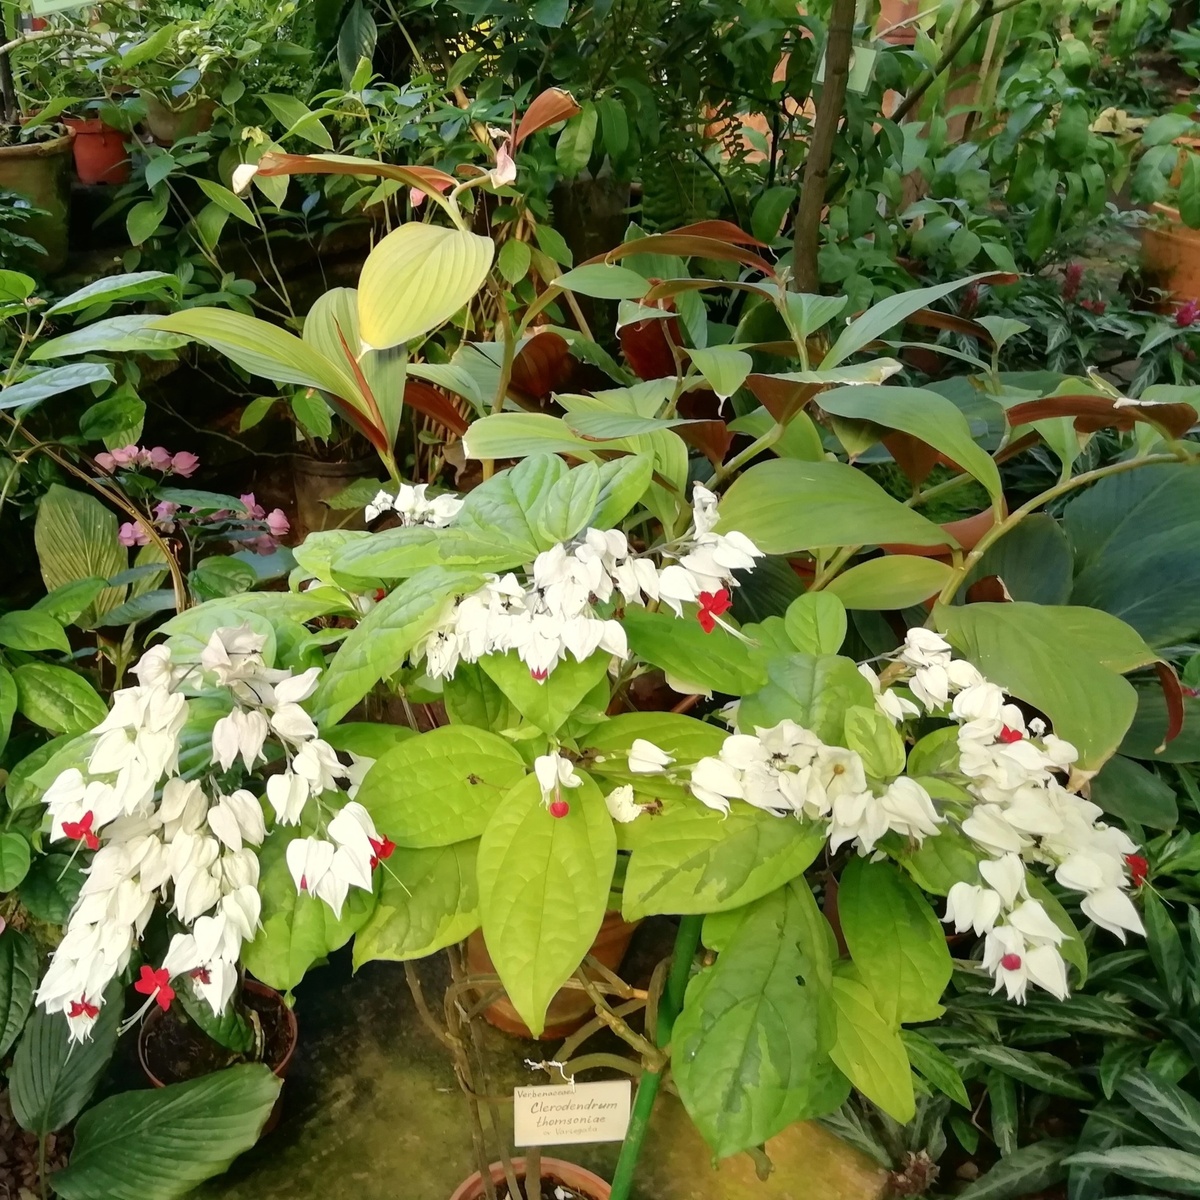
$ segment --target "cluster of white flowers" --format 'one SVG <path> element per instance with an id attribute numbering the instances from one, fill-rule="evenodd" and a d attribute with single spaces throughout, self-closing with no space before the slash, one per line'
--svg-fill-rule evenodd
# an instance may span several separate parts
<path id="1" fill-rule="evenodd" d="M 111 713 L 97 726 L 85 771 L 74 767 L 63 771 L 45 792 L 52 841 L 66 840 L 94 853 L 64 937 L 38 990 L 38 1000 L 49 1012 L 64 1012 L 75 1040 L 89 1036 L 109 982 L 124 970 L 161 896 L 179 925 L 160 969 L 144 966 L 134 988 L 165 1009 L 175 995 L 171 980 L 187 974 L 195 991 L 217 1014 L 225 1008 L 238 981 L 237 965 L 242 943 L 253 938 L 260 919 L 259 862 L 254 850 L 267 836 L 260 798 L 246 788 L 228 788 L 222 778 L 239 759 L 248 772 L 265 758 L 264 747 L 272 734 L 282 752 L 286 770 L 270 777 L 265 791 L 280 824 L 297 824 L 308 800 L 337 787 L 336 780 L 360 775 L 367 762 L 345 769 L 299 704 L 316 688 L 317 670 L 297 675 L 267 668 L 261 655 L 265 639 L 246 628 L 216 630 L 193 668 L 175 666 L 165 645 L 148 650 L 134 669 L 139 685 L 115 692 Z M 370 869 L 391 851 L 359 804 L 351 802 L 328 822 L 329 854 L 313 849 L 316 838 L 296 839 L 287 856 L 298 887 L 322 898 L 339 914 L 349 885 L 371 888 Z M 214 723 L 210 770 L 204 782 L 179 776 L 180 738 L 189 715 L 185 684 L 200 690 L 220 686 L 233 701 L 232 711 Z"/>
<path id="2" fill-rule="evenodd" d="M 398 515 L 403 526 L 423 525 L 436 528 L 443 528 L 451 524 L 465 501 L 454 493 L 444 493 L 431 499 L 426 496 L 427 484 L 412 485 L 401 483 L 395 494 L 382 488 L 365 508 L 366 521 L 371 522 L 387 511 Z"/>
<path id="3" fill-rule="evenodd" d="M 629 651 L 621 622 L 598 613 L 597 606 L 608 606 L 618 594 L 625 604 L 661 603 L 681 618 L 685 602 L 698 604 L 697 620 L 710 633 L 730 604 L 729 589 L 738 585 L 732 572 L 751 568 L 761 553 L 742 533 L 715 533 L 717 497 L 699 484 L 693 491 L 693 527 L 681 541 L 660 551 L 668 562 L 660 567 L 650 557 L 635 555 L 622 531 L 589 528 L 569 543 L 560 543 L 538 555 L 527 579 L 512 573 L 489 577 L 481 588 L 467 596 L 449 599 L 439 624 L 415 652 L 433 678 L 450 678 L 459 662 L 472 663 L 487 654 L 514 651 L 540 682 L 569 654 L 581 662 L 599 649 L 623 659 Z"/>

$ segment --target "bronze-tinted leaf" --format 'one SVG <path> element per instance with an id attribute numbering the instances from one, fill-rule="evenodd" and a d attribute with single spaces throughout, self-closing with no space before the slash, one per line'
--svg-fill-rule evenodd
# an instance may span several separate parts
<path id="1" fill-rule="evenodd" d="M 588 263 L 610 263 L 635 254 L 658 254 L 735 261 L 754 268 L 769 276 L 774 276 L 773 265 L 758 255 L 722 240 L 688 234 L 658 234 L 626 242 L 605 253 L 588 260 Z"/>
<path id="2" fill-rule="evenodd" d="M 696 236 L 724 241 L 736 245 L 755 246 L 766 249 L 767 244 L 743 230 L 734 223 L 723 220 L 706 220 L 667 231 L 668 235 Z"/>
<path id="3" fill-rule="evenodd" d="M 803 383 L 770 375 L 751 373 L 745 381 L 747 387 L 778 423 L 784 424 L 810 400 L 822 390 L 822 384 Z"/>
<path id="4" fill-rule="evenodd" d="M 553 125 L 571 118 L 581 111 L 580 107 L 569 93 L 559 88 L 549 88 L 538 95 L 531 103 L 520 121 L 513 139 L 514 147 L 518 146 L 529 136 Z"/>
<path id="5" fill-rule="evenodd" d="M 456 183 L 452 176 L 434 168 L 417 166 L 404 166 L 345 155 L 331 154 L 306 155 L 286 154 L 271 151 L 263 155 L 258 164 L 258 173 L 265 176 L 315 174 L 342 174 L 364 176 L 377 176 L 395 179 L 405 184 L 428 192 L 432 191 L 443 192 Z"/>
<path id="6" fill-rule="evenodd" d="M 434 420 L 450 431 L 461 436 L 466 432 L 468 425 L 466 420 L 446 395 L 436 387 L 422 380 L 410 378 L 405 383 L 404 401 L 406 405 Z"/>
<path id="7" fill-rule="evenodd" d="M 541 401 L 549 397 L 552 392 L 561 390 L 571 375 L 574 365 L 569 345 L 561 335 L 551 330 L 544 330 L 533 335 L 515 356 L 510 377 L 512 385 L 533 400 Z"/>
<path id="8" fill-rule="evenodd" d="M 1008 409 L 1007 418 L 1011 428 L 1049 418 L 1075 417 L 1075 428 L 1082 432 L 1095 432 L 1108 426 L 1129 432 L 1139 422 L 1151 424 L 1172 439 L 1181 437 L 1197 422 L 1197 410 L 1188 404 L 1125 400 L 1116 401 L 1106 396 L 1085 393 L 1049 397 L 1016 405 Z"/>
<path id="9" fill-rule="evenodd" d="M 1166 662 L 1160 661 L 1154 664 L 1164 695 L 1168 719 L 1168 724 L 1162 744 L 1157 748 L 1161 751 L 1182 732 L 1184 717 L 1184 693 L 1179 679 L 1172 665 Z"/>

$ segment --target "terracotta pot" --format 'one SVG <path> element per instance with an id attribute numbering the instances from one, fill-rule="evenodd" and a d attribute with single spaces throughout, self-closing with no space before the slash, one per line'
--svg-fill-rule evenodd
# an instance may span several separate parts
<path id="1" fill-rule="evenodd" d="M 880 15 L 878 25 L 879 35 L 883 40 L 895 45 L 914 45 L 916 40 L 917 24 L 914 19 L 921 11 L 921 0 L 880 0 Z"/>
<path id="2" fill-rule="evenodd" d="M 541 1165 L 541 1180 L 555 1183 L 572 1189 L 593 1200 L 609 1200 L 611 1192 L 610 1185 L 591 1172 L 573 1164 L 552 1158 L 542 1158 Z M 449 1200 L 482 1200 L 484 1193 L 481 1172 L 475 1172 L 456 1189 Z M 494 1163 L 489 1168 L 493 1185 L 500 1185 L 506 1180 L 502 1163 Z M 524 1181 L 525 1159 L 516 1158 L 511 1161 L 514 1172 L 520 1182 Z"/>
<path id="3" fill-rule="evenodd" d="M 0 189 L 14 192 L 24 197 L 34 206 L 45 211 L 45 215 L 33 217 L 19 225 L 16 231 L 39 242 L 46 250 L 45 256 L 33 252 L 13 256 L 18 262 L 4 264 L 10 266 L 26 263 L 52 273 L 61 267 L 67 259 L 72 147 L 74 132 L 68 129 L 64 135 L 52 140 L 0 147 Z"/>
<path id="4" fill-rule="evenodd" d="M 333 528 L 362 529 L 366 527 L 364 509 L 334 510 L 324 503 L 357 479 L 377 476 L 380 461 L 374 457 L 356 459 L 348 461 L 325 461 L 296 453 L 291 461 L 296 501 L 294 529 L 297 542 L 309 533 Z"/>
<path id="5" fill-rule="evenodd" d="M 64 118 L 63 123 L 75 132 L 73 150 L 76 173 L 80 181 L 85 185 L 106 184 L 116 185 L 128 182 L 131 174 L 131 165 L 123 134 L 99 119 Z"/>
<path id="6" fill-rule="evenodd" d="M 1162 288 L 1178 301 L 1200 298 L 1200 232 L 1185 225 L 1178 210 L 1161 204 L 1154 204 L 1151 209 L 1157 219 L 1142 230 L 1141 268 L 1151 286 Z"/>
<path id="7" fill-rule="evenodd" d="M 540 1037 L 542 1041 L 561 1040 L 582 1027 L 594 1014 L 593 1003 L 586 993 L 576 988 L 563 988 L 552 998 L 546 1014 L 546 1026 Z M 617 971 L 638 925 L 624 922 L 619 913 L 609 911 L 606 915 L 595 940 L 589 952 L 610 970 Z M 534 1037 L 506 996 L 488 1006 L 483 1015 L 489 1024 L 509 1034 L 527 1039 Z M 481 931 L 477 930 L 468 938 L 467 949 L 468 970 L 474 974 L 495 974 L 495 967 L 490 957 Z"/>
<path id="8" fill-rule="evenodd" d="M 256 980 L 247 977 L 243 982 L 243 990 L 273 1001 L 282 1009 L 288 1029 L 288 1045 L 285 1054 L 277 1064 L 271 1065 L 272 1073 L 282 1081 L 286 1078 L 298 1041 L 298 1025 L 294 1011 L 287 1005 L 280 993 Z M 147 1061 L 146 1040 L 149 1032 L 163 1016 L 163 1010 L 155 1006 L 149 1012 L 140 1026 L 137 1043 L 139 1062 L 146 1077 L 155 1088 L 168 1086 L 155 1075 Z M 264 1136 L 274 1130 L 278 1123 L 282 1112 L 282 1095 L 281 1091 L 259 1136 Z"/>
<path id="9" fill-rule="evenodd" d="M 151 94 L 143 94 L 142 98 L 147 106 L 146 124 L 155 142 L 164 146 L 171 145 L 180 138 L 194 135 L 208 130 L 212 126 L 216 104 L 213 99 L 203 99 L 184 108 L 173 108 Z"/>

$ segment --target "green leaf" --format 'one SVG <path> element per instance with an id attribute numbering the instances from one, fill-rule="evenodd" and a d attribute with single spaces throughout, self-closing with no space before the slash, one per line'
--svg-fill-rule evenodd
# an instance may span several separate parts
<path id="1" fill-rule="evenodd" d="M 81 363 L 67 366 L 43 369 L 14 384 L 0 390 L 0 410 L 12 409 L 38 403 L 44 399 L 96 383 L 113 381 L 112 369 L 107 365 L 95 363 Z"/>
<path id="2" fill-rule="evenodd" d="M 824 843 L 823 831 L 803 821 L 781 819 L 746 805 L 735 805 L 727 816 L 689 799 L 669 806 L 660 816 L 639 818 L 632 828 L 635 840 L 627 871 L 623 895 L 623 914 L 628 921 L 657 913 L 702 914 L 728 910 L 752 902 L 802 874 L 813 861 Z"/>
<path id="3" fill-rule="evenodd" d="M 34 992 L 38 979 L 38 958 L 33 942 L 27 935 L 9 927 L 0 936 L 0 1058 L 5 1057 L 23 1028 L 33 1005 Z"/>
<path id="4" fill-rule="evenodd" d="M 378 760 L 402 742 L 417 735 L 415 730 L 402 726 L 376 724 L 372 722 L 351 722 L 338 725 L 324 733 L 323 738 L 333 747 L 359 756 Z"/>
<path id="5" fill-rule="evenodd" d="M 274 396 L 263 396 L 256 398 L 246 405 L 239 420 L 238 433 L 244 432 L 258 425 L 267 415 L 279 398 Z"/>
<path id="6" fill-rule="evenodd" d="M 939 1001 L 952 973 L 952 964 L 943 928 L 920 891 L 893 865 L 854 858 L 846 867 L 839 882 L 838 903 L 843 933 L 862 982 L 871 991 L 878 1016 L 891 1025 L 933 1020 L 943 1011 Z"/>
<path id="7" fill-rule="evenodd" d="M 957 1200 L 1020 1200 L 1051 1187 L 1065 1178 L 1067 1157 L 1073 1147 L 1073 1143 L 1063 1140 L 1046 1140 L 1021 1148 L 1003 1159 L 957 1195 Z"/>
<path id="8" fill-rule="evenodd" d="M 850 659 L 832 655 L 817 656 L 799 653 L 784 659 L 775 658 L 768 665 L 768 683 L 758 691 L 745 696 L 738 713 L 743 728 L 772 727 L 785 719 L 791 719 L 813 732 L 826 744 L 842 744 L 847 709 L 853 706 L 872 707 L 875 700 L 870 685 Z"/>
<path id="9" fill-rule="evenodd" d="M 33 917 L 50 925 L 64 925 L 84 882 L 84 875 L 77 863 L 73 863 L 67 854 L 54 853 L 39 856 L 33 863 L 21 887 L 21 903 Z"/>
<path id="10" fill-rule="evenodd" d="M 641 299 L 651 287 L 648 280 L 631 269 L 617 264 L 605 264 L 597 263 L 582 266 L 569 271 L 554 280 L 554 285 L 565 290 L 595 298 L 611 300 L 630 299 Z"/>
<path id="11" fill-rule="evenodd" d="M 581 106 L 580 111 L 568 120 L 557 140 L 555 152 L 556 162 L 563 176 L 569 179 L 577 175 L 586 168 L 591 157 L 598 124 L 598 113 L 593 101 L 585 101 Z"/>
<path id="12" fill-rule="evenodd" d="M 446 87 L 451 91 L 460 86 L 473 72 L 482 59 L 482 51 L 470 51 L 457 57 L 447 73 Z"/>
<path id="13" fill-rule="evenodd" d="M 962 1107 L 970 1109 L 971 1103 L 964 1082 L 952 1059 L 934 1043 L 917 1031 L 901 1029 L 900 1037 L 912 1066 L 925 1080 Z"/>
<path id="14" fill-rule="evenodd" d="M 158 196 L 153 199 L 142 200 L 132 206 L 126 215 L 126 229 L 130 241 L 135 247 L 140 246 L 153 236 L 166 217 L 169 200 L 167 189 L 163 188 Z"/>
<path id="15" fill-rule="evenodd" d="M 893 543 L 924 545 L 948 545 L 954 541 L 945 531 L 890 496 L 864 473 L 840 462 L 812 462 L 778 459 L 754 465 L 733 482 L 720 503 L 719 532 L 741 531 L 766 553 L 788 555 L 817 547 Z"/>
<path id="16" fill-rule="evenodd" d="M 990 576 L 998 576 L 1013 600 L 1055 605 L 1067 603 L 1071 596 L 1073 565 L 1071 550 L 1061 524 L 1051 516 L 1041 513 L 1027 517 L 986 550 L 982 558 L 968 574 L 963 588 Z"/>
<path id="17" fill-rule="evenodd" d="M 418 848 L 447 846 L 481 834 L 502 797 L 526 775 L 525 762 L 511 743 L 487 730 L 452 724 L 407 739 L 375 761 L 360 786 L 356 799 L 369 810 L 378 829 L 402 847 Z"/>
<path id="18" fill-rule="evenodd" d="M 83 579 L 111 578 L 128 567 L 128 557 L 118 540 L 118 525 L 115 515 L 93 496 L 54 483 L 39 502 L 34 529 L 34 537 L 43 581 L 49 591 Z M 78 617 L 78 624 L 85 625 L 124 601 L 126 593 L 124 586 L 102 590 L 90 606 Z"/>
<path id="19" fill-rule="evenodd" d="M 257 229 L 259 224 L 254 212 L 247 203 L 229 189 L 215 181 L 196 176 L 195 181 L 210 201 L 226 212 Z"/>
<path id="20" fill-rule="evenodd" d="M 600 484 L 599 470 L 594 463 L 583 463 L 567 472 L 548 488 L 528 514 L 530 525 L 544 542 L 551 544 L 569 541 L 584 529 L 598 501 Z"/>
<path id="21" fill-rule="evenodd" d="M 254 941 L 243 945 L 242 962 L 257 979 L 280 991 L 290 991 L 298 985 L 310 967 L 344 945 L 369 917 L 375 902 L 374 894 L 351 886 L 339 920 L 324 901 L 298 891 L 286 863 L 287 846 L 301 833 L 298 829 L 277 828 L 259 852 L 261 867 L 259 890 L 262 901 L 261 924 Z"/>
<path id="22" fill-rule="evenodd" d="M 869 989 L 847 973 L 837 973 L 833 980 L 833 994 L 837 1016 L 837 1039 L 831 1051 L 833 1061 L 854 1086 L 896 1121 L 906 1123 L 915 1115 L 915 1104 L 909 1060 L 897 1029 L 883 1020 L 875 1008 Z"/>
<path id="23" fill-rule="evenodd" d="M 1189 1093 L 1160 1077 L 1141 1070 L 1131 1070 L 1117 1081 L 1116 1088 L 1137 1113 L 1151 1122 L 1178 1146 L 1192 1153 L 1200 1154 L 1200 1103 Z"/>
<path id="24" fill-rule="evenodd" d="M 619 776 L 623 781 L 638 783 L 639 787 L 653 788 L 665 781 L 665 776 L 636 775 L 627 770 L 628 752 L 636 739 L 648 740 L 674 758 L 676 772 L 681 766 L 693 765 L 702 758 L 717 755 L 727 735 L 721 728 L 682 714 L 659 712 L 621 713 L 604 721 L 586 736 L 584 743 L 598 758 L 592 769 L 607 776 Z M 672 794 L 687 794 L 680 785 L 664 784 L 673 789 Z"/>
<path id="25" fill-rule="evenodd" d="M 936 895 L 947 895 L 951 887 L 959 881 L 975 882 L 977 875 L 977 865 L 983 855 L 971 840 L 950 825 L 943 825 L 936 836 L 926 837 L 918 847 L 907 847 L 897 855 L 897 859 L 921 889 Z M 917 782 L 935 794 L 937 781 L 913 776 Z M 950 730 L 957 736 L 957 726 L 950 726 Z"/>
<path id="26" fill-rule="evenodd" d="M 132 1091 L 109 1097 L 87 1112 L 76 1126 L 70 1166 L 53 1176 L 54 1191 L 65 1200 L 174 1200 L 192 1191 L 200 1183 L 224 1172 L 236 1157 L 256 1143 L 275 1103 L 282 1083 L 264 1063 L 246 1063 L 161 1089 Z"/>
<path id="27" fill-rule="evenodd" d="M 720 1159 L 758 1145 L 795 1122 L 834 1111 L 845 1100 L 847 1085 L 828 1058 L 830 1042 L 823 1037 L 822 1007 L 832 1005 L 828 984 L 823 987 L 798 945 L 804 920 L 796 890 L 784 887 L 731 915 L 737 923 L 725 938 L 716 964 L 700 972 L 689 984 L 684 1007 L 671 1033 L 672 1074 L 689 1115 Z"/>
<path id="28" fill-rule="evenodd" d="M 514 651 L 503 654 L 489 654 L 480 659 L 479 665 L 525 717 L 545 733 L 552 735 L 558 731 L 597 684 L 605 678 L 611 655 L 599 650 L 583 662 L 567 659 L 560 662 L 540 684 L 530 673 L 529 667 L 518 658 Z"/>
<path id="29" fill-rule="evenodd" d="M 515 285 L 528 274 L 531 261 L 531 252 L 529 244 L 515 237 L 510 237 L 501 247 L 497 260 L 497 268 L 502 277 L 511 285 Z"/>
<path id="30" fill-rule="evenodd" d="M 809 655 L 833 655 L 839 651 L 845 639 L 847 624 L 845 606 L 840 599 L 826 592 L 811 592 L 798 597 L 788 606 L 784 618 L 786 633 L 797 649 Z"/>
<path id="31" fill-rule="evenodd" d="M 846 746 L 860 756 L 867 775 L 877 780 L 889 780 L 905 771 L 905 745 L 903 739 L 889 718 L 876 708 L 855 705 L 847 709 L 844 724 Z"/>
<path id="32" fill-rule="evenodd" d="M 229 1003 L 221 1014 L 214 1014 L 208 1002 L 196 995 L 191 978 L 182 981 L 176 985 L 177 998 L 189 1017 L 209 1039 L 239 1055 L 245 1055 L 254 1049 L 255 1035 L 249 1023 L 234 1004 Z"/>
<path id="33" fill-rule="evenodd" d="M 1118 1146 L 1098 1151 L 1086 1151 L 1074 1154 L 1064 1161 L 1072 1166 L 1101 1168 L 1120 1175 L 1137 1183 L 1189 1196 L 1200 1196 L 1200 1155 L 1165 1146 Z"/>
<path id="34" fill-rule="evenodd" d="M 61 1013 L 49 1014 L 39 1007 L 35 1008 L 17 1046 L 9 1076 L 9 1095 L 13 1113 L 21 1127 L 41 1137 L 62 1129 L 78 1116 L 93 1094 L 114 1052 L 123 1011 L 121 984 L 115 980 L 108 989 L 90 1039 L 79 1043 L 71 1043 L 67 1018 Z"/>
<path id="35" fill-rule="evenodd" d="M 158 314 L 127 314 L 92 323 L 36 345 L 29 355 L 31 362 L 94 353 L 144 351 L 167 351 L 187 344 L 188 338 L 155 328 L 152 323 L 158 319 Z"/>
<path id="36" fill-rule="evenodd" d="M 30 844 L 20 832 L 0 832 L 0 893 L 12 892 L 21 884 L 28 872 L 31 860 Z"/>
<path id="37" fill-rule="evenodd" d="M 667 612 L 652 612 L 637 606 L 628 606 L 622 619 L 630 649 L 638 657 L 662 669 L 675 680 L 701 691 L 711 690 L 734 695 L 740 695 L 761 688 L 766 680 L 764 657 L 719 626 L 707 634 L 694 618 L 678 618 Z"/>
<path id="38" fill-rule="evenodd" d="M 904 555 L 885 555 L 859 564 L 836 576 L 827 586 L 826 591 L 840 599 L 847 609 L 896 610 L 912 607 L 939 593 L 954 574 L 952 567 L 933 558 Z"/>
<path id="39" fill-rule="evenodd" d="M 563 791 L 570 807 L 565 817 L 550 816 L 536 777 L 529 776 L 515 786 L 502 801 L 482 835 L 477 864 L 480 912 L 487 949 L 515 1009 L 536 1037 L 544 1028 L 546 1008 L 553 996 L 580 965 L 604 919 L 616 856 L 616 836 L 603 797 L 591 777 L 582 774 L 582 786 Z"/>
<path id="40" fill-rule="evenodd" d="M 0 302 L 7 303 L 15 303 L 25 300 L 32 294 L 36 287 L 36 281 L 31 277 L 23 273 L 10 270 L 0 270 Z"/>
<path id="41" fill-rule="evenodd" d="M 1017 1150 L 1018 1124 L 1018 1108 L 1015 1082 L 1008 1076 L 993 1069 L 984 1075 L 991 1113 L 991 1125 L 993 1138 L 1002 1157 L 1007 1157 Z"/>
<path id="42" fill-rule="evenodd" d="M 374 19 L 361 0 L 355 0 L 344 17 L 337 40 L 337 58 L 343 84 L 352 90 L 362 90 L 351 87 L 360 62 L 365 59 L 369 64 L 373 57 L 378 37 L 378 32 Z"/>
<path id="43" fill-rule="evenodd" d="M 33 610 L 47 613 L 63 624 L 74 624 L 105 587 L 106 581 L 99 577 L 91 577 L 60 585 L 34 603 Z"/>
<path id="44" fill-rule="evenodd" d="M 49 614 L 35 610 L 26 610 L 6 613 L 0 616 L 0 644 L 13 649 L 32 652 L 47 650 L 58 650 L 69 654 L 70 646 L 61 623 Z"/>
<path id="45" fill-rule="evenodd" d="M 453 844 L 423 849 L 398 848 L 387 861 L 388 871 L 383 875 L 380 896 L 374 912 L 355 937 L 353 956 L 355 971 L 369 960 L 403 961 L 422 958 L 464 939 L 479 926 L 479 904 L 476 880 L 476 861 L 479 843 L 478 838 Z"/>
<path id="46" fill-rule="evenodd" d="M 46 315 L 64 315 L 80 311 L 101 303 L 109 304 L 135 297 L 149 296 L 167 289 L 174 289 L 179 285 L 176 275 L 160 271 L 144 271 L 101 278 L 70 294 L 46 309 Z"/>
<path id="47" fill-rule="evenodd" d="M 1157 775 L 1130 759 L 1117 754 L 1105 763 L 1098 775 L 1091 782 L 1090 799 L 1108 813 L 1126 822 L 1132 822 L 1164 830 L 1173 829 L 1180 821 L 1174 790 Z"/>
<path id="48" fill-rule="evenodd" d="M 12 673 L 18 692 L 18 710 L 35 724 L 52 732 L 77 734 L 87 732 L 103 721 L 108 712 L 106 704 L 87 681 L 70 669 L 36 662 L 17 667 Z"/>
<path id="49" fill-rule="evenodd" d="M 718 346 L 707 349 L 693 348 L 688 352 L 693 363 L 699 370 L 720 400 L 730 397 L 741 388 L 754 365 L 753 357 L 746 352 L 729 346 Z"/>
<path id="50" fill-rule="evenodd" d="M 935 392 L 919 388 L 867 384 L 821 392 L 819 402 L 822 409 L 834 415 L 849 419 L 864 420 L 906 433 L 939 451 L 982 483 L 994 500 L 1002 494 L 999 471 L 991 457 L 975 443 L 968 421 L 958 406 Z"/>
<path id="51" fill-rule="evenodd" d="M 102 441 L 108 448 L 124 446 L 140 440 L 144 425 L 145 403 L 127 389 L 121 389 L 113 396 L 90 406 L 81 416 L 79 422 L 80 432 L 85 439 Z"/>
<path id="52" fill-rule="evenodd" d="M 1078 747 L 1082 769 L 1097 769 L 1119 745 L 1135 714 L 1136 692 L 1120 673 L 1154 662 L 1156 655 L 1129 626 L 1112 616 L 1092 609 L 1013 603 L 980 603 L 957 607 L 936 606 L 933 619 L 940 632 L 989 679 L 1046 714 L 1052 721 L 1055 733 Z"/>
<path id="53" fill-rule="evenodd" d="M 1147 948 L 1159 979 L 1176 1009 L 1182 1002 L 1186 970 L 1184 950 L 1181 937 L 1174 918 L 1159 897 L 1150 890 L 1143 898 L 1143 914 L 1146 931 Z"/>
<path id="54" fill-rule="evenodd" d="M 651 481 L 654 464 L 652 459 L 645 455 L 631 455 L 600 464 L 599 470 L 600 485 L 595 509 L 588 522 L 591 527 L 602 529 L 615 528 L 642 498 Z"/>
<path id="55" fill-rule="evenodd" d="M 333 150 L 333 141 L 318 117 L 294 96 L 279 94 L 261 94 L 260 97 L 276 118 L 285 128 L 285 132 L 278 137 L 280 141 L 293 134 L 327 150 Z"/>
<path id="56" fill-rule="evenodd" d="M 970 1054 L 981 1063 L 1041 1092 L 1089 1102 L 1093 1098 L 1089 1090 L 1076 1081 L 1075 1073 L 1070 1064 L 1052 1054 L 1025 1051 L 1002 1045 L 980 1042 L 969 1047 Z"/>

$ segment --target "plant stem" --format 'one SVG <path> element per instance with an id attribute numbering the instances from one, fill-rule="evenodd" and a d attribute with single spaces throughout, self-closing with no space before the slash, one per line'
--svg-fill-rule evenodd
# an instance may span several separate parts
<path id="1" fill-rule="evenodd" d="M 46 1173 L 46 1135 L 42 1133 L 39 1137 L 38 1146 L 38 1170 L 39 1186 L 42 1200 L 48 1200 L 48 1191 Z"/>
<path id="2" fill-rule="evenodd" d="M 525 1148 L 525 1191 L 527 1200 L 541 1200 L 541 1149 L 538 1145 Z"/>
<path id="3" fill-rule="evenodd" d="M 776 422 L 767 432 L 757 439 L 748 447 L 717 468 L 707 482 L 706 486 L 712 488 L 718 485 L 758 455 L 775 444 L 783 434 L 785 428 Z"/>
<path id="4" fill-rule="evenodd" d="M 660 1048 L 668 1046 L 674 1023 L 681 1010 L 691 968 L 698 947 L 703 920 L 702 916 L 683 916 L 681 920 L 675 943 L 670 971 L 658 1015 L 657 1042 Z M 666 1066 L 659 1070 L 647 1070 L 639 1081 L 628 1130 L 622 1145 L 612 1184 L 611 1200 L 629 1200 L 633 1177 L 647 1131 L 650 1117 Z"/>

